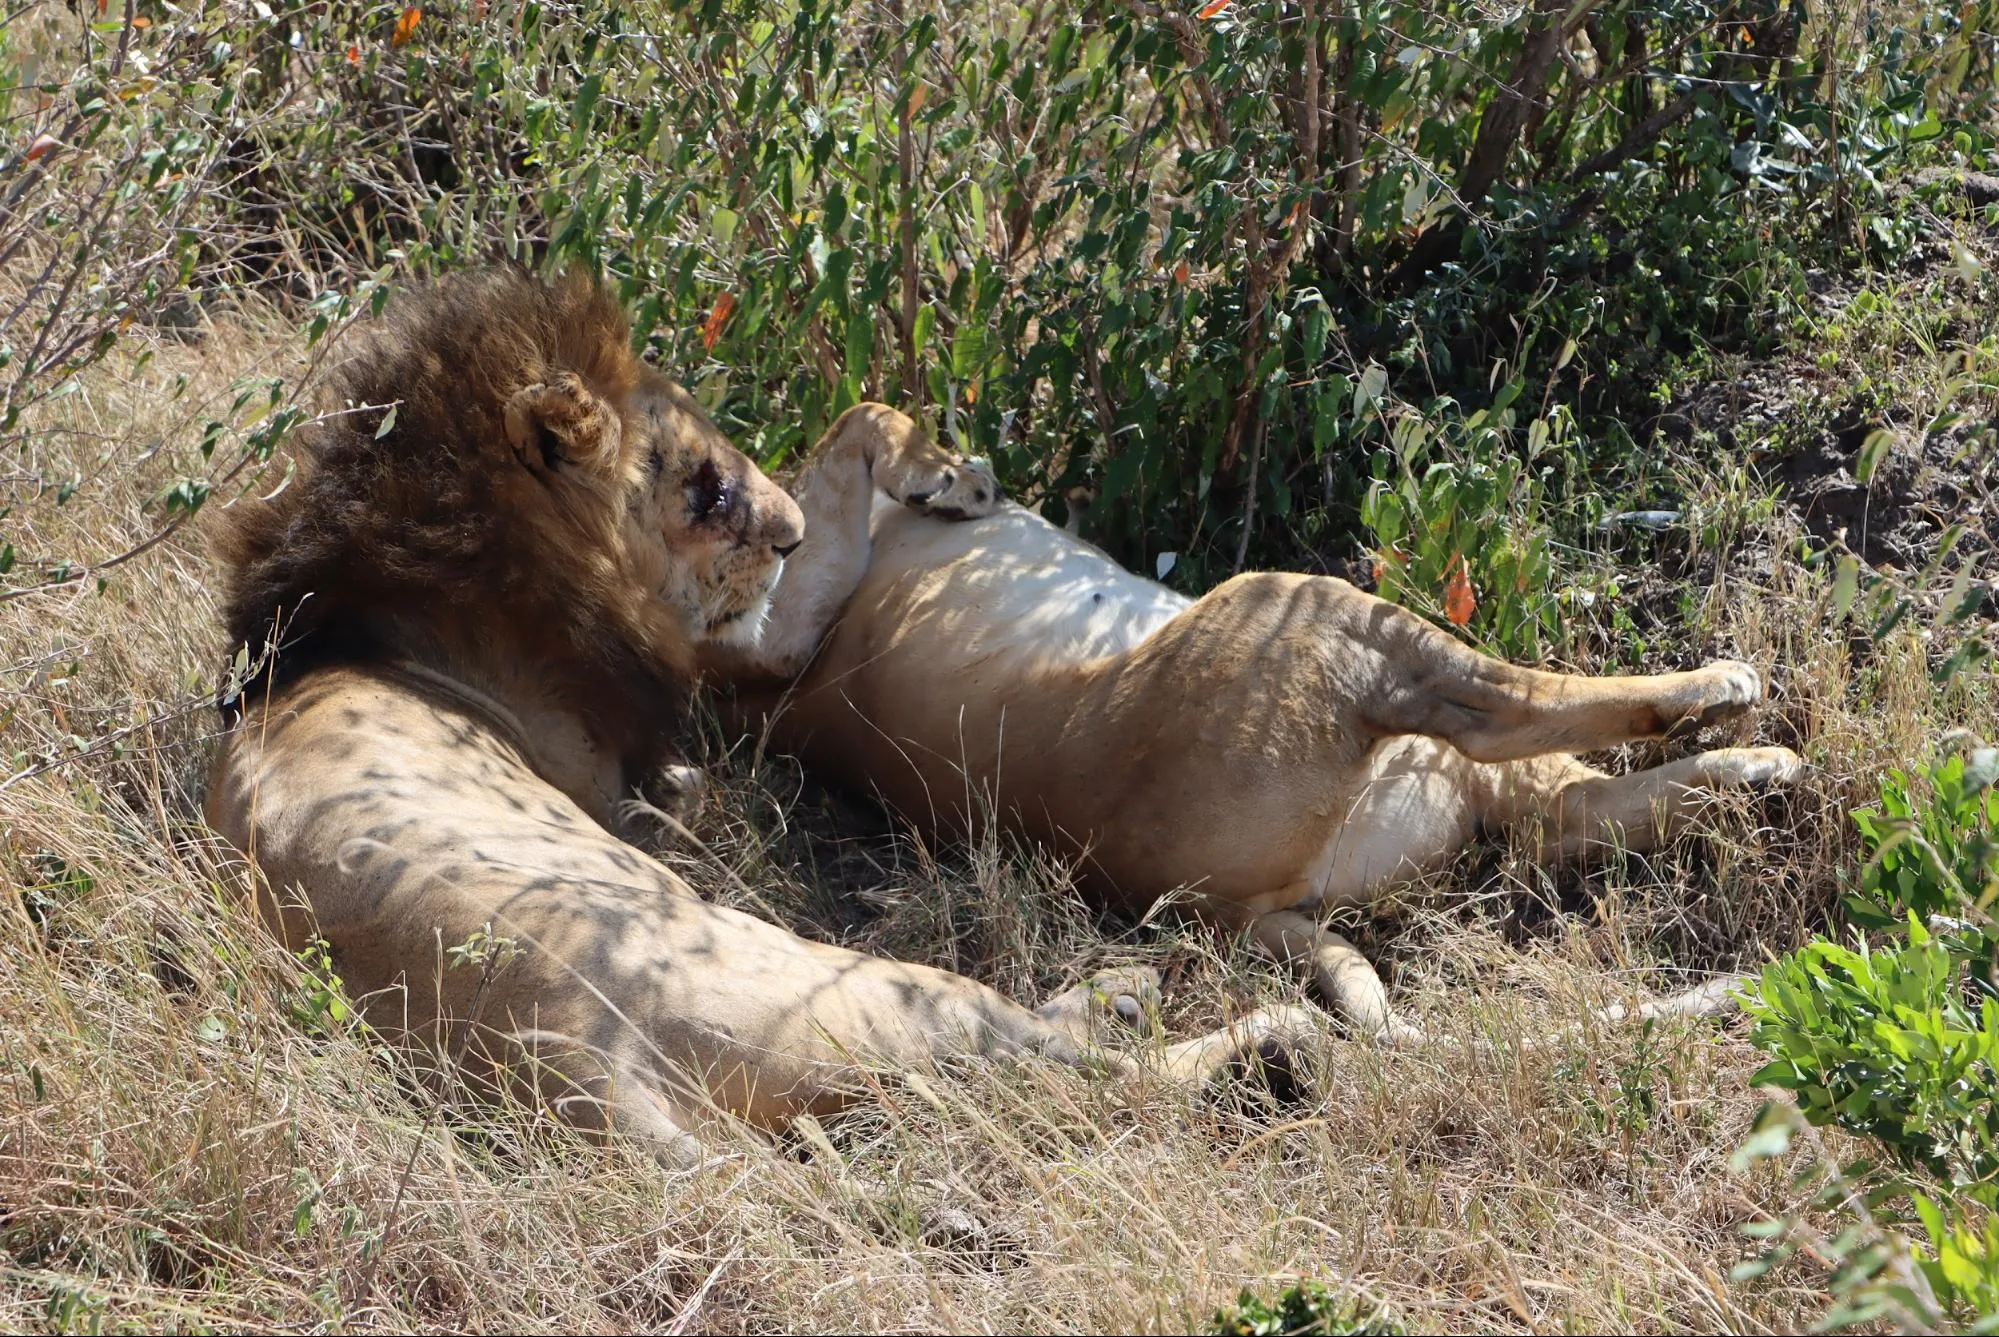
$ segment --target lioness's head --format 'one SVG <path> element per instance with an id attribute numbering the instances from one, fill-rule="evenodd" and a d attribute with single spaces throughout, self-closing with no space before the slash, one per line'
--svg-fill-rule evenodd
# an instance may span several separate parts
<path id="1" fill-rule="evenodd" d="M 785 556 L 804 538 L 799 507 L 722 436 L 685 391 L 632 353 L 624 312 L 613 297 L 585 278 L 548 283 L 513 268 L 456 276 L 429 290 L 402 295 L 362 338 L 339 376 L 330 412 L 298 439 L 295 480 L 266 499 L 245 499 L 224 513 L 215 535 L 227 585 L 229 634 L 254 653 L 271 643 L 295 665 L 332 658 L 376 658 L 423 644 L 460 663 L 469 655 L 508 656 L 531 667 L 629 681 L 690 675 L 698 640 L 755 637 Z"/>

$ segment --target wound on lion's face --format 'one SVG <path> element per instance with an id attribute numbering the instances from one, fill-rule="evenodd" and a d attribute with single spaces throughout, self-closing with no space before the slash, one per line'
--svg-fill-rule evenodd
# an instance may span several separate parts
<path id="1" fill-rule="evenodd" d="M 690 478 L 687 487 L 688 503 L 693 523 L 702 523 L 724 509 L 728 498 L 728 486 L 712 460 L 704 459 Z"/>

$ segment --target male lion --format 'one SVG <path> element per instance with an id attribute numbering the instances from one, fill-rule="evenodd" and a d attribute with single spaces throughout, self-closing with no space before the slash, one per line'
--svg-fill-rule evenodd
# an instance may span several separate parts
<path id="1" fill-rule="evenodd" d="M 806 543 L 779 583 L 771 623 L 757 647 L 717 647 L 705 655 L 768 713 L 776 743 L 853 786 L 874 789 L 916 822 L 961 827 L 980 812 L 1077 857 L 1088 886 L 1133 906 L 1188 887 L 1193 907 L 1305 970 L 1358 1029 L 1404 1041 L 1422 1037 L 1393 1013 L 1372 964 L 1311 914 L 1316 907 L 1365 906 L 1389 884 L 1442 864 L 1483 827 L 1537 819 L 1561 857 L 1607 842 L 1642 851 L 1672 836 L 1717 790 L 1789 782 L 1800 760 L 1784 747 L 1718 749 L 1626 776 L 1606 776 L 1567 754 L 1694 729 L 1741 713 L 1761 699 L 1762 683 L 1750 665 L 1724 660 L 1687 673 L 1593 678 L 1522 669 L 1475 652 L 1410 613 L 1336 579 L 1274 573 L 1242 574 L 1195 601 L 1121 569 L 1099 550 L 1016 505 L 955 525 L 876 499 L 855 461 L 909 448 L 920 429 L 892 408 L 856 408 L 831 438 L 846 447 L 810 463 L 795 490 L 808 520 Z M 1646 1010 L 1704 1011 L 1726 1001 L 1725 979 Z M 781 698 L 757 684 L 786 683 Z"/>
<path id="2" fill-rule="evenodd" d="M 724 439 L 683 390 L 633 356 L 618 304 L 587 281 L 547 285 L 515 270 L 461 277 L 397 303 L 347 367 L 340 390 L 355 408 L 308 431 L 289 487 L 225 511 L 217 537 L 231 640 L 272 655 L 224 709 L 233 726 L 212 771 L 208 821 L 256 864 L 286 939 L 323 934 L 374 1025 L 458 1055 L 474 1081 L 531 1090 L 584 1128 L 618 1127 L 676 1159 L 694 1152 L 689 1129 L 716 1106 L 765 1126 L 847 1101 L 860 1057 L 915 1064 L 943 1055 L 1025 1051 L 1084 1061 L 1095 998 L 1140 990 L 1144 980 L 1103 976 L 1033 1013 L 966 978 L 805 940 L 754 917 L 706 904 L 664 866 L 610 834 L 620 800 L 661 761 L 666 728 L 703 642 L 753 643 L 784 562 L 804 534 L 799 508 Z M 998 498 L 928 442 L 908 435 L 872 457 L 874 481 L 904 505 L 956 513 L 990 507 Z M 1199 1078 L 1285 1017 L 1275 1012 L 1163 1053 L 1167 1073 Z M 451 948 L 483 939 L 518 946 L 454 969 Z"/>

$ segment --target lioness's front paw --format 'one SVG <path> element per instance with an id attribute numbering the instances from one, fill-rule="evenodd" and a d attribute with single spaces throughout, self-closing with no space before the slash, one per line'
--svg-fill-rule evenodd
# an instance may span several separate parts
<path id="1" fill-rule="evenodd" d="M 1003 496 L 989 465 L 982 461 L 973 460 L 951 465 L 937 478 L 935 486 L 911 491 L 900 500 L 927 515 L 951 521 L 970 519 L 988 515 L 997 510 Z"/>
<path id="2" fill-rule="evenodd" d="M 1095 1001 L 1106 1008 L 1126 1025 L 1138 1030 L 1156 1013 L 1162 1000 L 1158 971 L 1147 965 L 1099 971 L 1085 982 Z"/>
<path id="3" fill-rule="evenodd" d="M 990 467 L 982 461 L 966 461 L 947 453 L 912 426 L 874 464 L 874 481 L 891 498 L 918 511 L 947 520 L 961 520 L 988 515 L 998 508 L 1003 496 Z"/>
<path id="4" fill-rule="evenodd" d="M 1114 1019 L 1135 1030 L 1147 1029 L 1156 1018 L 1161 997 L 1158 972 L 1147 966 L 1105 969 L 1051 999 L 1036 1011 L 1044 1020 L 1079 1037 L 1098 1034 L 1101 1023 Z"/>

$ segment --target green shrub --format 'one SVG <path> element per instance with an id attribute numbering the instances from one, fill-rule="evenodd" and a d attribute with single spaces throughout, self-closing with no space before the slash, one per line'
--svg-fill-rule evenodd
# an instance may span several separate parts
<path id="1" fill-rule="evenodd" d="M 60 388 L 123 325 L 252 287 L 301 308 L 387 269 L 408 275 L 505 255 L 601 268 L 638 307 L 641 338 L 761 460 L 778 463 L 857 397 L 883 397 L 926 417 L 957 446 L 993 457 L 1013 490 L 1060 513 L 1072 488 L 1091 490 L 1090 533 L 1144 571 L 1174 553 L 1173 583 L 1200 589 L 1231 570 L 1355 537 L 1355 499 L 1418 404 L 1448 401 L 1497 418 L 1502 397 L 1575 403 L 1595 470 L 1631 446 L 1617 421 L 1664 357 L 1718 340 L 1758 337 L 1801 296 L 1810 256 L 1901 236 L 1880 176 L 1901 162 L 1988 163 L 1993 54 L 1978 13 L 1940 5 L 1842 19 L 1806 41 L 1803 9 L 1774 0 L 1526 5 L 1506 18 L 1454 2 L 1251 0 L 1191 12 L 1099 0 L 1069 6 L 999 5 L 971 23 L 941 0 L 474 0 L 410 9 L 343 0 L 166 7 L 144 0 L 99 21 L 46 6 L 8 27 L 0 99 L 19 112 L 0 250 L 45 234 L 70 251 L 0 333 L 9 411 Z M 1532 648 L 1542 575 L 1487 572 L 1517 594 L 1478 633 Z M 23 554 L 22 585 L 75 574 L 69 554 Z M 221 464 L 163 502 L 163 518 L 200 505 Z M 143 260 L 94 284 L 75 283 L 112 247 Z M 45 135 L 62 148 L 26 161 Z"/>
<path id="2" fill-rule="evenodd" d="M 1999 999 L 1967 1005 L 1961 959 L 1911 915 L 1906 940 L 1871 949 L 1864 943 L 1850 949 L 1821 939 L 1765 968 L 1749 1010 L 1757 1020 L 1752 1039 L 1774 1056 L 1753 1081 L 1790 1090 L 1807 1119 L 1871 1138 L 1905 1169 L 1919 1170 L 1991 1207 L 1999 1198 Z"/>
<path id="3" fill-rule="evenodd" d="M 1369 532 L 1378 593 L 1459 628 L 1482 647 L 1509 658 L 1540 659 L 1545 643 L 1561 641 L 1563 624 L 1554 586 L 1555 566 L 1550 547 L 1554 525 L 1548 483 L 1566 452 L 1567 412 L 1558 410 L 1530 421 L 1524 434 L 1515 432 L 1512 403 L 1522 387 L 1518 379 L 1503 388 L 1491 406 L 1462 416 L 1449 401 L 1430 406 L 1430 413 L 1402 415 L 1391 428 L 1392 450 L 1375 454 L 1376 474 L 1361 505 L 1361 517 Z"/>
<path id="4" fill-rule="evenodd" d="M 1865 1322 L 1895 1311 L 1922 1323 L 1972 1320 L 1980 1331 L 1999 1330 L 1999 995 L 1992 988 L 1996 935 L 1989 912 L 1999 888 L 1994 754 L 1981 749 L 1910 774 L 1897 770 L 1883 778 L 1880 804 L 1853 814 L 1870 856 L 1849 909 L 1858 923 L 1875 928 L 1879 940 L 1846 947 L 1821 938 L 1767 966 L 1744 1004 L 1755 1021 L 1751 1039 L 1773 1057 L 1752 1081 L 1788 1090 L 1806 1120 L 1865 1138 L 1886 1157 L 1885 1166 L 1856 1165 L 1836 1177 L 1836 1204 L 1862 1199 L 1910 1215 L 1923 1234 L 1914 1256 L 1928 1296 L 1886 1267 L 1896 1246 L 1871 1243 L 1859 1225 L 1834 1242 L 1849 1264 L 1836 1286 L 1844 1296 L 1841 1321 Z"/>
<path id="5" fill-rule="evenodd" d="M 1913 1192 L 1910 1198 L 1928 1237 L 1929 1251 L 1918 1260 L 1926 1279 L 1947 1314 L 1975 1316 L 1968 1330 L 1980 1333 L 1999 1332 L 1999 1216 L 1958 1203 L 1943 1194 L 1941 1202 L 1922 1192 Z"/>
<path id="6" fill-rule="evenodd" d="M 1382 1310 L 1364 1311 L 1354 1298 L 1337 1295 L 1319 1281 L 1303 1280 L 1283 1288 L 1273 1302 L 1266 1302 L 1246 1287 L 1234 1304 L 1216 1312 L 1207 1331 L 1232 1337 L 1334 1337 L 1351 1333 L 1357 1337 L 1393 1337 L 1406 1331 Z"/>
<path id="7" fill-rule="evenodd" d="M 1846 908 L 1855 922 L 1869 928 L 1895 928 L 1908 916 L 1944 921 L 1945 939 L 1969 959 L 1985 956 L 1987 913 L 1999 895 L 1999 790 L 1992 787 L 1999 774 L 1999 749 L 1979 748 L 1967 758 L 1958 755 L 1919 773 L 1928 797 L 1898 768 L 1883 778 L 1880 806 L 1857 810 L 1852 817 L 1862 834 L 1868 859 L 1862 874 L 1860 894 L 1846 898 Z M 1990 960 L 1976 973 L 1982 985 L 1991 993 Z M 1958 923 L 1968 908 L 1975 922 Z"/>

